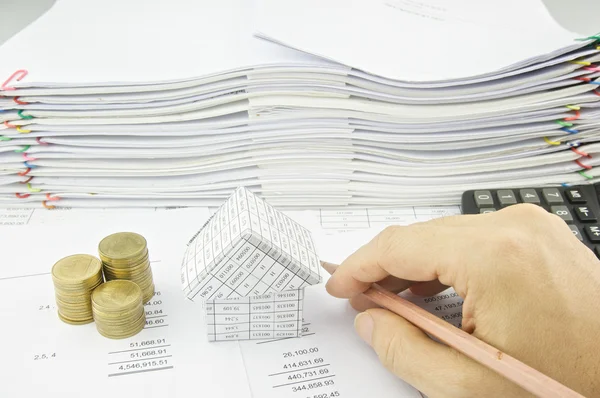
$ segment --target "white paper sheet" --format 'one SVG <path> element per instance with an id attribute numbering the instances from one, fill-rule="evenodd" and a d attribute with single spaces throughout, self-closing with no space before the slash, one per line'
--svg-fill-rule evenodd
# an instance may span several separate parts
<path id="1" fill-rule="evenodd" d="M 121 396 L 131 394 L 153 397 L 187 397 L 201 385 L 203 393 L 212 397 L 281 398 L 322 396 L 348 398 L 367 392 L 383 398 L 421 397 L 417 391 L 385 370 L 375 355 L 355 334 L 352 324 L 355 313 L 344 300 L 337 300 L 327 295 L 322 285 L 307 287 L 302 338 L 258 341 L 207 343 L 200 307 L 184 299 L 179 284 L 179 265 L 187 240 L 208 217 L 207 209 L 60 210 L 0 209 L 0 260 L 0 315 L 5 326 L 0 333 L 6 344 L 0 371 L 9 376 L 0 385 L 0 396 L 41 395 L 52 397 L 77 397 L 84 390 L 89 397 Z M 146 308 L 148 320 L 146 327 L 139 335 L 125 340 L 108 340 L 96 333 L 93 325 L 73 326 L 64 324 L 56 317 L 50 268 L 54 260 L 75 252 L 94 253 L 101 238 L 116 230 L 131 230 L 139 232 L 147 239 L 157 292 Z M 348 236 L 318 234 L 319 251 L 331 261 L 339 261 L 375 233 L 377 229 Z M 461 301 L 447 291 L 444 304 L 430 310 L 458 324 Z M 289 213 L 306 227 L 315 228 L 319 221 L 312 212 Z M 431 298 L 426 305 L 422 298 L 415 300 L 425 306 L 440 301 Z M 445 209 L 431 210 L 431 214 L 444 214 Z"/>
<path id="2" fill-rule="evenodd" d="M 466 0 L 448 2 L 443 0 L 288 0 L 260 0 L 258 11 L 257 35 L 305 52 L 317 55 L 377 75 L 402 81 L 444 81 L 491 74 L 546 58 L 548 54 L 566 52 L 586 43 L 575 41 L 580 35 L 564 30 L 550 15 L 541 0 L 474 3 Z"/>
<path id="3" fill-rule="evenodd" d="M 28 77 L 17 84 L 25 85 L 29 82 L 45 82 L 54 85 L 129 83 L 179 81 L 246 68 L 259 64 L 306 64 L 319 66 L 331 64 L 294 50 L 286 49 L 253 37 L 253 2 L 236 0 L 193 0 L 159 1 L 130 0 L 125 2 L 117 0 L 80 1 L 76 0 L 59 0 L 49 11 L 5 43 L 0 50 L 0 76 L 7 77 L 17 70 L 24 68 L 29 70 Z"/>

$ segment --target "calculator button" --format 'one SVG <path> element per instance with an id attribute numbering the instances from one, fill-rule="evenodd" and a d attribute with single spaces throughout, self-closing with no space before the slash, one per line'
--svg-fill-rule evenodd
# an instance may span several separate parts
<path id="1" fill-rule="evenodd" d="M 562 203 L 564 202 L 561 194 L 557 188 L 544 188 L 542 192 L 546 202 L 549 204 L 553 204 Z"/>
<path id="2" fill-rule="evenodd" d="M 570 224 L 568 225 L 572 232 L 574 236 L 578 238 L 581 242 L 583 240 L 580 230 L 574 225 Z"/>
<path id="3" fill-rule="evenodd" d="M 498 190 L 497 193 L 498 198 L 501 206 L 507 206 L 516 204 L 517 202 L 516 198 L 513 191 L 511 190 Z"/>
<path id="4" fill-rule="evenodd" d="M 583 222 L 596 222 L 597 220 L 596 216 L 588 206 L 576 206 L 574 209 L 577 219 L 578 219 Z"/>
<path id="5" fill-rule="evenodd" d="M 522 189 L 519 191 L 521 198 L 522 202 L 526 203 L 539 204 L 541 203 L 538 195 L 535 189 Z"/>
<path id="6" fill-rule="evenodd" d="M 566 206 L 551 206 L 550 211 L 561 218 L 565 221 L 573 221 L 573 219 L 572 215 L 569 210 Z"/>
<path id="7" fill-rule="evenodd" d="M 474 194 L 476 204 L 478 208 L 489 206 L 493 206 L 494 202 L 490 191 L 475 191 Z"/>
<path id="8" fill-rule="evenodd" d="M 496 211 L 496 209 L 492 208 L 484 208 L 480 209 L 480 214 L 483 214 L 492 213 Z"/>
<path id="9" fill-rule="evenodd" d="M 585 230 L 586 234 L 591 241 L 595 243 L 596 243 L 600 242 L 600 226 L 598 225 L 587 225 L 586 227 L 585 225 Z"/>
<path id="10" fill-rule="evenodd" d="M 587 203 L 580 189 L 574 188 L 569 189 L 565 190 L 566 195 L 570 203 L 575 204 L 583 204 Z"/>

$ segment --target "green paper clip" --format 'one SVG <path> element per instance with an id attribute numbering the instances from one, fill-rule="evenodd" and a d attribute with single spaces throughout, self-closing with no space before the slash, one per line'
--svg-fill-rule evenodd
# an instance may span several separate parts
<path id="1" fill-rule="evenodd" d="M 17 113 L 21 119 L 28 120 L 33 119 L 34 117 L 30 115 L 23 115 L 23 110 L 19 110 Z"/>
<path id="2" fill-rule="evenodd" d="M 593 179 L 593 177 L 588 175 L 582 170 L 583 171 L 578 171 L 579 174 L 587 179 Z"/>
<path id="3" fill-rule="evenodd" d="M 15 151 L 15 152 L 20 153 L 26 152 L 30 147 L 30 145 L 27 145 L 23 146 L 23 148 L 16 150 Z"/>

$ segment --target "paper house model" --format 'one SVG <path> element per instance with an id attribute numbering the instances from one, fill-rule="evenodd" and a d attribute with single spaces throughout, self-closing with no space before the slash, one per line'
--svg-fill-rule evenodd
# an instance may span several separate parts
<path id="1" fill-rule="evenodd" d="M 181 270 L 182 289 L 189 300 L 203 302 L 208 336 L 210 341 L 252 339 L 264 339 L 301 336 L 304 287 L 322 282 L 320 265 L 312 237 L 309 231 L 244 188 L 238 188 L 188 243 Z"/>

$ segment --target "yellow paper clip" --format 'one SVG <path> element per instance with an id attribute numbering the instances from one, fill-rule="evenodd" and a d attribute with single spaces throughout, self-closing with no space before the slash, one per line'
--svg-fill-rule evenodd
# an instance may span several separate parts
<path id="1" fill-rule="evenodd" d="M 550 145 L 553 145 L 557 146 L 562 144 L 561 143 L 560 141 L 551 141 L 546 137 L 544 137 L 544 141 Z"/>
<path id="2" fill-rule="evenodd" d="M 590 66 L 591 64 L 591 62 L 585 61 L 568 61 L 572 64 L 574 64 L 586 66 Z"/>

